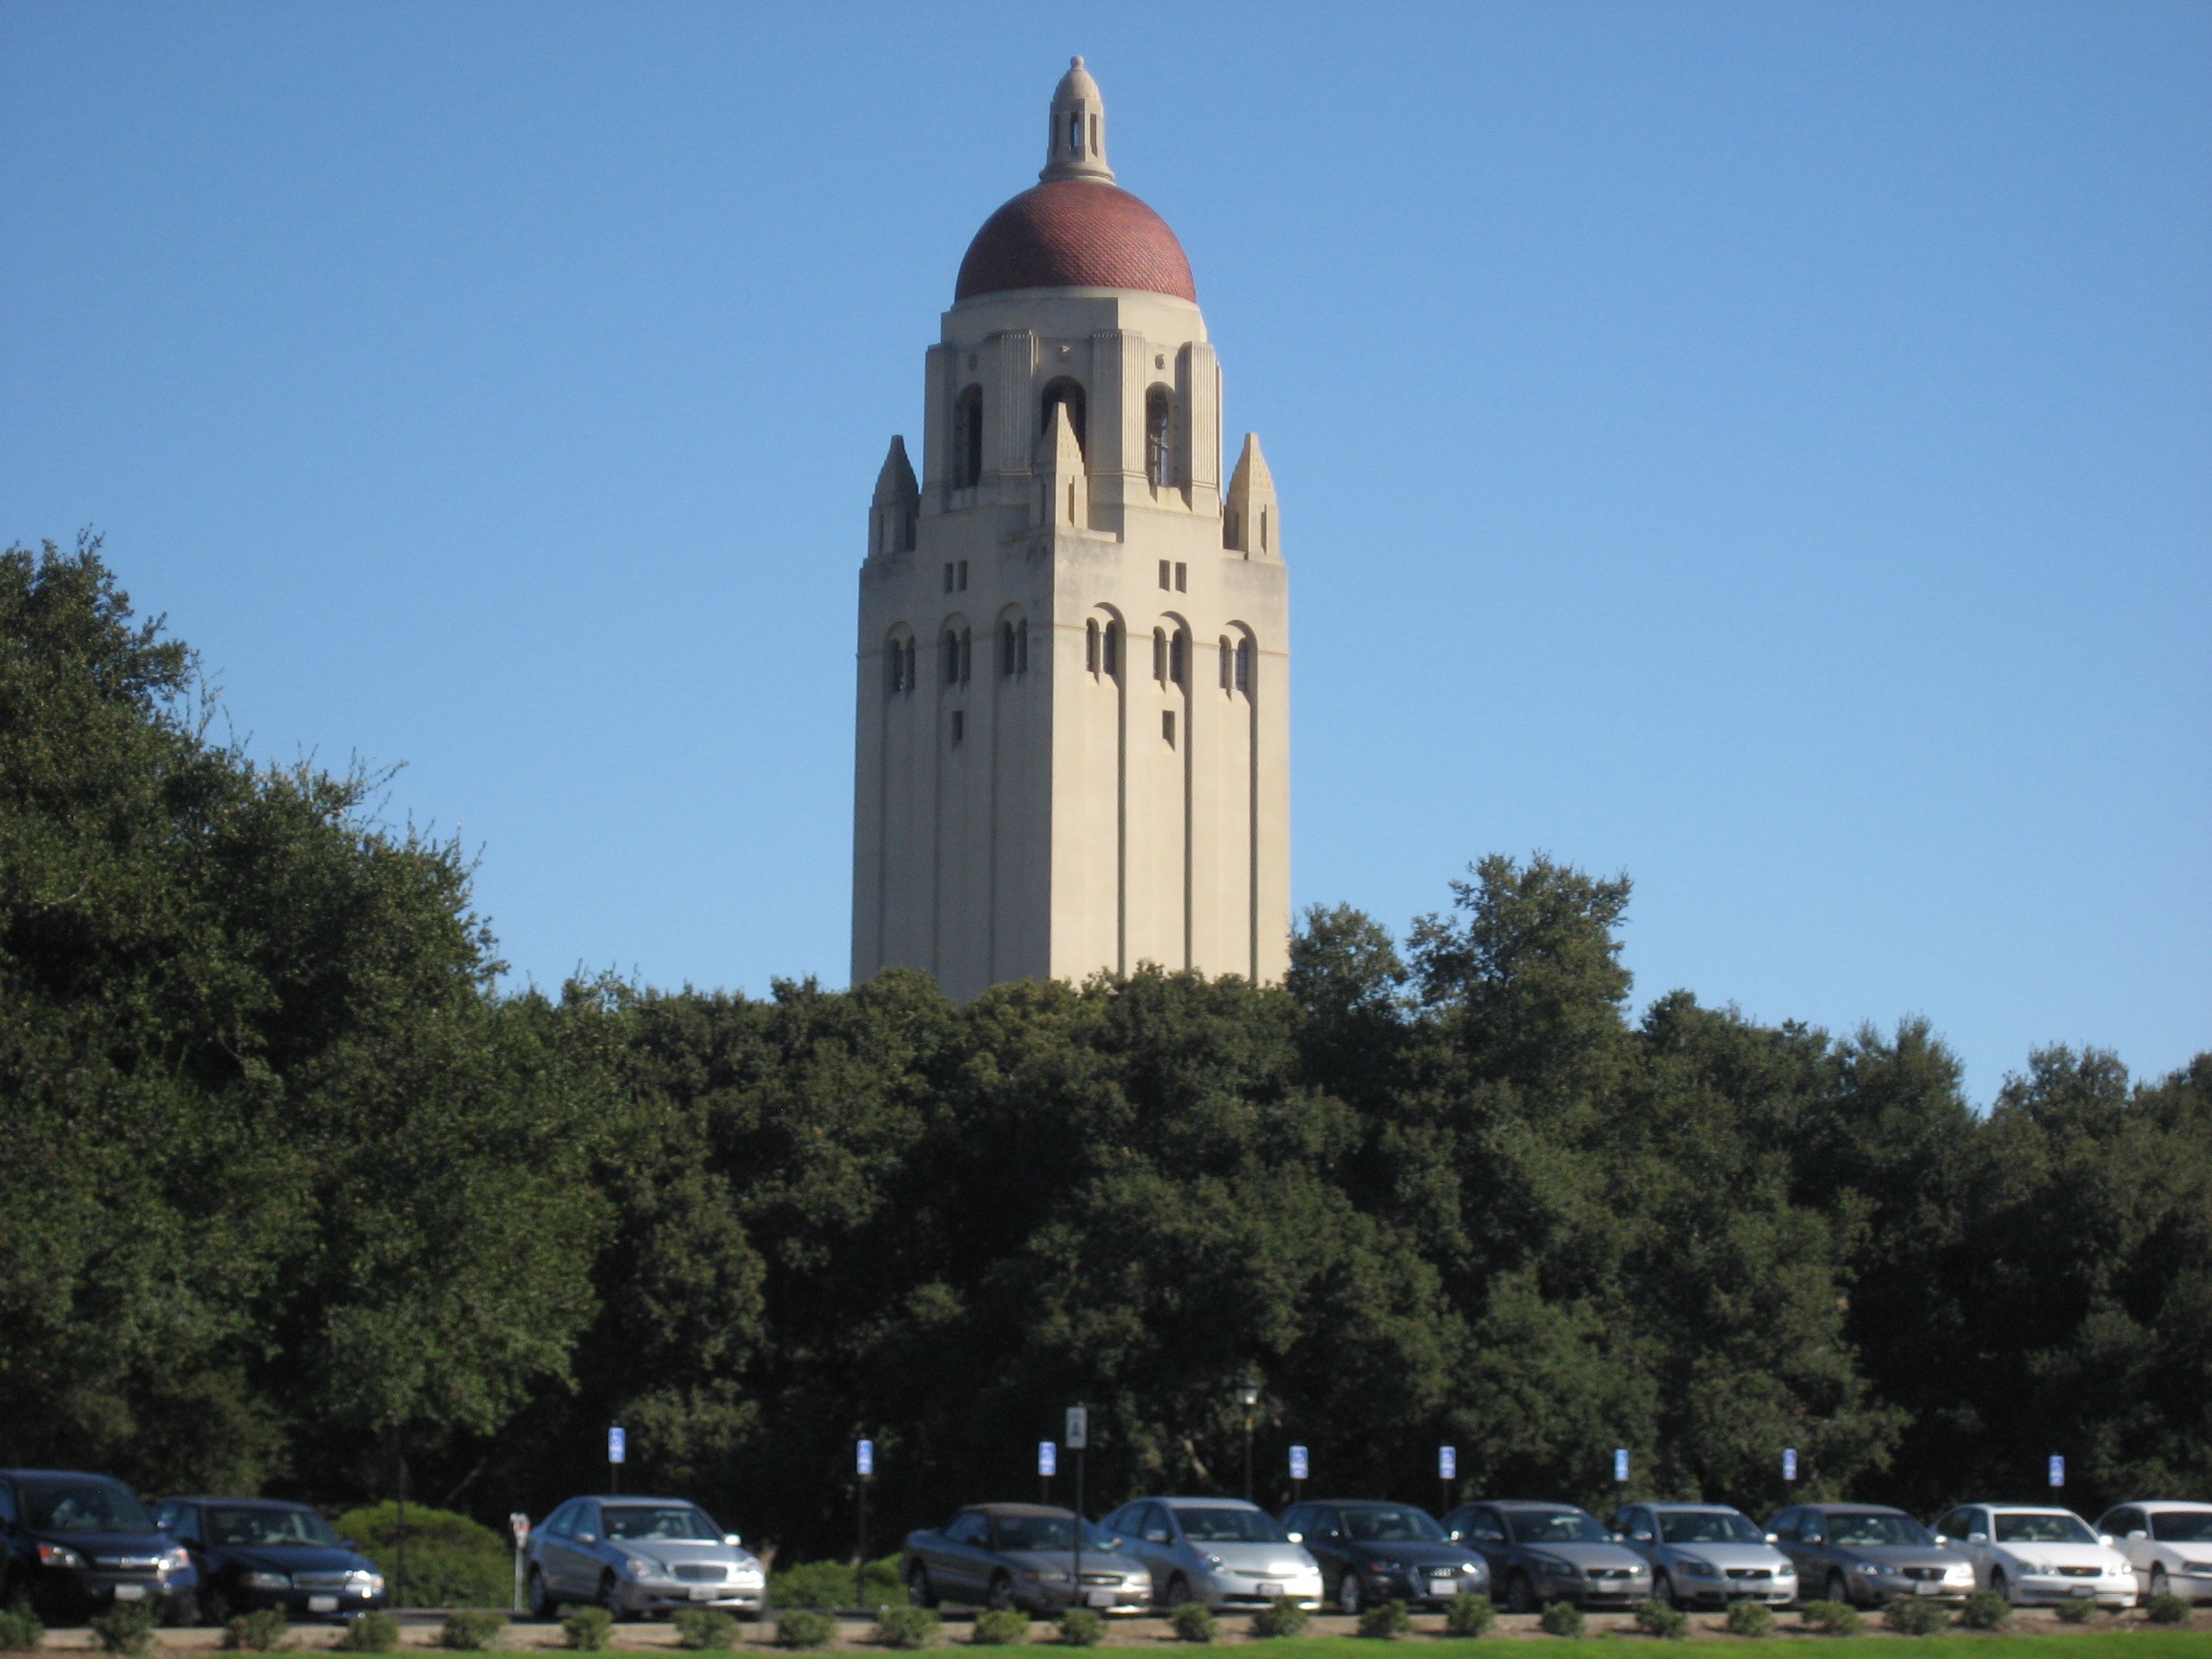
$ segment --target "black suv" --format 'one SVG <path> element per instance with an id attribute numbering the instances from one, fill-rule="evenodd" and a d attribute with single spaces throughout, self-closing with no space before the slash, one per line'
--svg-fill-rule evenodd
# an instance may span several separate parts
<path id="1" fill-rule="evenodd" d="M 167 1623 L 189 1624 L 197 1620 L 198 1578 L 187 1553 L 156 1528 L 131 1490 L 118 1480 L 92 1473 L 0 1469 L 0 1606 L 25 1596 L 40 1615 L 60 1623 L 83 1619 L 129 1601 L 148 1601 Z"/>
<path id="2" fill-rule="evenodd" d="M 386 1583 L 374 1564 L 336 1537 L 322 1517 L 307 1505 L 270 1500 L 191 1497 L 167 1499 L 156 1507 L 155 1523 L 189 1553 L 199 1576 L 202 1609 L 210 1622 L 222 1624 L 238 1612 L 263 1607 L 277 1607 L 294 1618 L 343 1618 L 384 1607 Z"/>

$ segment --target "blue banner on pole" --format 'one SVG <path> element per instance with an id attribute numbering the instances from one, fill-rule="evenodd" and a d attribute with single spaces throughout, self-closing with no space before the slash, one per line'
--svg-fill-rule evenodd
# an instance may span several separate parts
<path id="1" fill-rule="evenodd" d="M 863 1438 L 856 1443 L 855 1464 L 857 1474 L 864 1477 L 872 1476 L 873 1473 L 874 1449 L 872 1440 Z"/>
<path id="2" fill-rule="evenodd" d="M 1051 1477 L 1056 1474 L 1056 1443 L 1048 1440 L 1038 1443 L 1037 1454 L 1037 1473 L 1042 1477 Z"/>
<path id="3" fill-rule="evenodd" d="M 1627 1449 L 1615 1449 L 1613 1455 L 1613 1479 L 1616 1483 L 1626 1483 L 1629 1475 L 1629 1455 Z"/>
<path id="4" fill-rule="evenodd" d="M 1455 1447 L 1448 1444 L 1439 1446 L 1437 1462 L 1439 1480 L 1447 1481 L 1455 1480 Z"/>
<path id="5" fill-rule="evenodd" d="M 1798 1465 L 1797 1454 L 1795 1448 L 1784 1449 L 1783 1455 L 1783 1478 L 1786 1482 L 1796 1480 Z"/>
<path id="6" fill-rule="evenodd" d="M 2065 1462 L 2063 1455 L 2054 1454 L 2049 1457 L 2048 1472 L 2048 1484 L 2054 1489 L 2063 1487 L 2065 1481 Z"/>
<path id="7" fill-rule="evenodd" d="M 1309 1462 L 1308 1448 L 1301 1444 L 1294 1444 L 1289 1448 L 1289 1462 L 1290 1479 L 1301 1482 L 1309 1478 Z"/>
<path id="8" fill-rule="evenodd" d="M 607 1448 L 607 1461 L 611 1464 L 620 1465 L 626 1462 L 626 1432 L 621 1426 L 611 1426 L 608 1431 Z"/>

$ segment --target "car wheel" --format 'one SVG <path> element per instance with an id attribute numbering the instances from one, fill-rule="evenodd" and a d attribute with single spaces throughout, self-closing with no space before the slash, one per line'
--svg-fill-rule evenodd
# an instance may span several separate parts
<path id="1" fill-rule="evenodd" d="M 994 1610 L 1012 1610 L 1016 1605 L 1013 1583 L 1010 1576 L 1001 1571 L 993 1577 L 988 1592 L 988 1606 Z"/>
<path id="2" fill-rule="evenodd" d="M 550 1619 L 555 1611 L 555 1606 L 540 1569 L 533 1564 L 528 1571 L 526 1580 L 526 1604 L 532 1617 L 540 1620 Z"/>
<path id="3" fill-rule="evenodd" d="M 1358 1615 L 1363 1609 L 1364 1599 L 1356 1568 L 1347 1567 L 1340 1577 L 1337 1589 L 1336 1601 L 1340 1612 L 1347 1615 Z"/>
<path id="4" fill-rule="evenodd" d="M 1654 1575 L 1653 1599 L 1662 1604 L 1670 1607 L 1677 1605 L 1676 1598 L 1670 1576 L 1662 1570 Z"/>
<path id="5" fill-rule="evenodd" d="M 1824 1593 L 1826 1600 L 1850 1606 L 1851 1601 L 1847 1583 L 1841 1572 L 1831 1572 L 1827 1578 Z"/>
<path id="6" fill-rule="evenodd" d="M 938 1605 L 938 1598 L 931 1584 L 926 1566 L 918 1560 L 910 1566 L 907 1582 L 908 1595 L 911 1603 L 918 1607 L 933 1608 Z"/>
<path id="7" fill-rule="evenodd" d="M 1534 1611 L 1535 1600 L 1532 1583 L 1526 1571 L 1516 1571 L 1509 1579 L 1507 1595 L 1508 1610 L 1516 1613 L 1527 1613 Z"/>
<path id="8" fill-rule="evenodd" d="M 2012 1598 L 2007 1579 L 2002 1570 L 1992 1570 L 1990 1589 L 2009 1605 Z"/>
<path id="9" fill-rule="evenodd" d="M 598 1602 L 617 1622 L 623 1620 L 627 1614 L 619 1583 L 615 1574 L 610 1571 L 604 1574 L 599 1586 Z"/>
<path id="10" fill-rule="evenodd" d="M 2166 1571 L 2163 1565 L 2156 1565 L 2152 1568 L 2149 1577 L 2149 1597 L 2155 1598 L 2171 1594 L 2170 1580 Z"/>
<path id="11" fill-rule="evenodd" d="M 1188 1580 L 1178 1571 L 1171 1577 L 1165 1591 L 1165 1605 L 1170 1608 L 1179 1607 L 1188 1602 L 1192 1597 Z"/>
<path id="12" fill-rule="evenodd" d="M 210 1589 L 203 1599 L 202 1607 L 205 1623 L 216 1626 L 226 1626 L 233 1615 L 233 1607 L 228 1597 L 220 1588 Z"/>

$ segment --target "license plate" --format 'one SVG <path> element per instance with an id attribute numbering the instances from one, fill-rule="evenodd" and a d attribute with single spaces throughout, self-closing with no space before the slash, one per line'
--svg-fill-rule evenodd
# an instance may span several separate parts
<path id="1" fill-rule="evenodd" d="M 696 1601 L 712 1601 L 718 1593 L 716 1587 L 703 1585 L 695 1585 L 689 1589 L 690 1599 Z"/>
<path id="2" fill-rule="evenodd" d="M 1272 1599 L 1281 1595 L 1284 1592 L 1284 1586 L 1279 1583 L 1263 1582 L 1255 1585 L 1255 1592 L 1259 1596 Z"/>
<path id="3" fill-rule="evenodd" d="M 2077 1598 L 2084 1598 L 2093 1596 L 2095 1591 L 2093 1587 L 2086 1585 L 2072 1587 L 2071 1595 Z"/>
<path id="4" fill-rule="evenodd" d="M 1937 1593 L 1941 1587 L 1937 1581 L 1920 1580 L 1914 1583 L 1914 1594 L 1917 1595 L 1926 1595 Z"/>
<path id="5" fill-rule="evenodd" d="M 334 1595 L 315 1595 L 307 1597 L 307 1610 L 313 1613 L 330 1613 L 337 1611 L 338 1597 Z"/>
<path id="6" fill-rule="evenodd" d="M 1115 1603 L 1115 1595 L 1111 1590 L 1095 1589 L 1086 1592 L 1085 1597 L 1086 1604 L 1094 1608 L 1111 1607 Z"/>
<path id="7" fill-rule="evenodd" d="M 113 1591 L 113 1599 L 117 1601 L 135 1601 L 145 1599 L 148 1594 L 147 1587 L 142 1584 L 125 1583 L 117 1585 Z"/>

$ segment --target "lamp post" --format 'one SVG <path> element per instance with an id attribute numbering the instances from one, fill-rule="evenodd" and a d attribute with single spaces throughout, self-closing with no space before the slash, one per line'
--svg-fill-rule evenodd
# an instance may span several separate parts
<path id="1" fill-rule="evenodd" d="M 1254 1487 L 1252 1448 L 1253 1413 L 1260 1397 L 1261 1385 L 1248 1371 L 1237 1387 L 1237 1398 L 1243 1412 L 1243 1437 L 1244 1498 L 1248 1503 L 1253 1500 Z"/>

